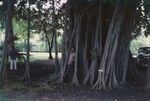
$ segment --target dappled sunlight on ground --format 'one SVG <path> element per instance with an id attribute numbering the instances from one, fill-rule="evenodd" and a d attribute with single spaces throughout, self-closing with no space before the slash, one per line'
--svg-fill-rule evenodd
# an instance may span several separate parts
<path id="1" fill-rule="evenodd" d="M 47 52 L 30 52 L 30 61 L 41 60 L 48 60 L 49 56 L 49 53 Z M 61 53 L 58 53 L 58 57 L 60 60 L 61 56 Z M 52 53 L 53 58 L 55 58 L 55 53 Z M 24 52 L 19 52 L 22 53 L 26 53 Z"/>
<path id="2" fill-rule="evenodd" d="M 31 54 L 31 61 L 38 60 L 47 60 L 49 56 L 49 53 L 45 52 L 33 52 L 29 53 Z M 61 53 L 58 53 L 58 57 L 60 60 L 61 57 Z M 52 56 L 55 57 L 55 53 L 52 53 Z"/>

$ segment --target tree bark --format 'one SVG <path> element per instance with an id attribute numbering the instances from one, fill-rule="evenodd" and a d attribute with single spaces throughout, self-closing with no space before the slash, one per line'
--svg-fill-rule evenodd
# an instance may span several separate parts
<path id="1" fill-rule="evenodd" d="M 80 85 L 78 84 L 82 83 L 86 85 L 91 85 L 95 88 L 101 89 L 105 89 L 120 88 L 120 84 L 126 82 L 126 78 L 128 63 L 128 58 L 131 34 L 133 22 L 134 20 L 132 16 L 134 16 L 136 10 L 136 6 L 137 0 L 129 1 L 125 0 L 121 1 L 121 0 L 116 1 L 118 2 L 106 7 L 103 7 L 103 5 L 107 5 L 106 1 L 100 0 L 88 1 L 88 0 L 83 3 L 83 1 L 71 0 L 69 2 L 72 6 L 72 8 L 74 12 L 72 15 L 73 16 L 71 21 L 72 23 L 72 33 L 69 33 L 68 38 L 70 38 L 68 51 L 69 49 L 69 52 L 71 47 L 76 46 L 76 53 L 77 57 L 76 57 L 73 75 L 73 78 L 69 78 L 71 79 L 73 84 Z M 63 68 L 61 71 L 60 81 L 64 83 L 64 78 L 66 66 L 68 60 L 69 54 L 67 51 L 67 55 L 63 64 Z M 129 20 L 129 23 L 126 23 L 127 19 Z M 134 5 L 133 7 L 130 5 Z M 121 57 L 118 56 L 120 55 Z"/>
<path id="2" fill-rule="evenodd" d="M 56 66 L 55 68 L 55 72 L 56 78 L 58 76 L 60 67 L 59 64 L 58 56 L 58 52 L 57 39 L 56 25 L 56 16 L 55 11 L 56 13 L 55 8 L 55 2 L 56 1 L 52 0 L 52 13 L 53 11 L 52 16 L 53 25 L 52 26 L 53 30 L 52 31 L 54 39 L 55 47 L 54 45 L 55 49 L 55 62 Z"/>
<path id="3" fill-rule="evenodd" d="M 6 76 L 6 57 L 8 57 L 10 47 L 14 50 L 15 50 L 13 37 L 13 33 L 12 22 L 14 10 L 14 5 L 15 1 L 11 0 L 8 0 L 3 3 L 8 3 L 6 4 L 7 6 L 6 15 L 6 19 L 5 34 L 5 38 L 3 48 L 2 60 L 0 66 L 0 86 L 2 86 L 3 81 Z"/>
<path id="4" fill-rule="evenodd" d="M 101 69 L 105 72 L 99 74 L 99 78 L 94 87 L 96 87 L 99 89 L 103 89 L 120 88 L 120 84 L 125 84 L 126 80 L 127 69 L 128 65 L 129 50 L 131 38 L 131 34 L 133 26 L 135 13 L 136 12 L 137 0 L 128 2 L 126 1 L 122 2 L 120 1 L 116 7 L 115 10 L 112 20 L 111 24 L 110 25 L 109 30 L 106 41 L 103 55 L 100 68 Z M 126 22 L 128 19 L 128 25 Z M 130 7 L 130 11 L 129 9 Z"/>
<path id="5" fill-rule="evenodd" d="M 53 59 L 52 54 L 52 50 L 53 42 L 53 38 L 52 36 L 52 41 L 50 43 L 50 38 L 48 36 L 46 31 L 44 31 L 45 35 L 48 45 L 49 52 L 48 50 L 49 54 L 49 59 Z"/>
<path id="6" fill-rule="evenodd" d="M 28 0 L 29 5 L 28 12 L 28 27 L 27 31 L 28 29 L 27 36 L 27 52 L 26 63 L 25 72 L 23 78 L 25 80 L 28 82 L 31 82 L 30 73 L 30 22 L 31 24 L 30 16 L 31 12 L 30 11 L 30 0 Z"/>

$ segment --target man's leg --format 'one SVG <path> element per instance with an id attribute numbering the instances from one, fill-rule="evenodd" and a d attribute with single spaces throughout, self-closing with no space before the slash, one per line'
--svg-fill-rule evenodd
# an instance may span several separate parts
<path id="1" fill-rule="evenodd" d="M 64 76 L 64 78 L 68 77 L 70 68 L 70 65 L 67 65 Z"/>
<path id="2" fill-rule="evenodd" d="M 13 61 L 14 60 L 10 59 L 10 70 L 13 70 Z"/>
<path id="3" fill-rule="evenodd" d="M 70 65 L 69 75 L 70 73 L 69 78 L 72 78 L 74 73 L 74 64 Z"/>
<path id="4" fill-rule="evenodd" d="M 67 68 L 66 72 L 68 76 L 70 74 L 71 66 L 72 65 L 68 65 Z"/>
<path id="5" fill-rule="evenodd" d="M 16 59 L 12 62 L 14 62 L 14 70 L 18 70 L 17 69 Z"/>

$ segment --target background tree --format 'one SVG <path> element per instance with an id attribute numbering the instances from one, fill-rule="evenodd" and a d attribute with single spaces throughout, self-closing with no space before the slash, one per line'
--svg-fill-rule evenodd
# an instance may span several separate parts
<path id="1" fill-rule="evenodd" d="M 37 3 L 37 7 L 38 8 L 34 9 L 33 18 L 33 22 L 35 27 L 36 25 L 35 30 L 38 30 L 40 34 L 41 32 L 44 33 L 48 44 L 49 50 L 49 59 L 52 59 L 53 58 L 51 52 L 52 54 L 52 50 L 53 46 L 55 46 L 54 40 L 55 36 L 56 33 L 56 39 L 59 34 L 60 36 L 59 31 L 61 28 L 61 21 L 59 20 L 61 17 L 59 13 L 59 6 L 60 0 L 56 0 L 58 1 L 54 1 L 55 5 L 56 6 L 52 5 L 52 1 L 42 2 L 44 1 L 38 1 Z M 54 23 L 53 14 L 54 13 L 53 12 L 57 14 L 55 14 L 56 18 L 55 25 Z M 56 32 L 54 35 L 53 30 L 53 24 L 54 24 L 56 28 L 56 30 L 55 28 Z M 46 8 L 45 5 L 48 5 Z M 54 11 L 52 10 L 55 9 Z M 39 10 L 36 10 L 37 9 Z M 57 44 L 56 45 L 57 47 Z"/>
<path id="2" fill-rule="evenodd" d="M 27 4 L 28 2 L 28 22 L 27 35 L 27 49 L 26 53 L 27 51 L 26 63 L 25 72 L 23 78 L 24 80 L 25 78 L 25 80 L 30 82 L 31 81 L 30 74 L 30 32 L 31 26 L 30 28 L 31 24 L 31 19 L 30 18 L 31 14 L 30 10 L 31 4 L 31 0 L 28 0 Z"/>

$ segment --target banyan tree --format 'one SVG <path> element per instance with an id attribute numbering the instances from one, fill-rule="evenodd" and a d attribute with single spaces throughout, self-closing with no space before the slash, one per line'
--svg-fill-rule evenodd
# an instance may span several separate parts
<path id="1" fill-rule="evenodd" d="M 119 88 L 126 84 L 127 73 L 129 60 L 129 49 L 131 40 L 133 36 L 133 33 L 137 27 L 136 24 L 136 20 L 138 12 L 138 8 L 141 2 L 140 0 L 68 0 L 66 7 L 66 15 L 69 19 L 69 26 L 67 26 L 64 34 L 65 38 L 63 44 L 63 55 L 62 62 L 60 70 L 60 77 L 59 82 L 66 82 L 65 79 L 67 78 L 65 75 L 65 71 L 67 67 L 67 63 L 69 56 L 71 47 L 72 48 L 73 46 L 76 50 L 76 58 L 75 62 L 73 75 L 67 82 L 71 82 L 73 84 L 80 85 L 78 84 L 86 85 L 90 85 L 94 88 L 100 89 L 104 89 Z"/>
<path id="2" fill-rule="evenodd" d="M 140 33 L 141 33 L 140 29 L 144 27 L 146 35 L 148 35 L 150 28 L 150 0 L 67 0 L 67 2 L 62 8 L 62 12 L 66 16 L 61 17 L 64 21 L 65 28 L 64 29 L 63 39 L 62 58 L 60 69 L 58 67 L 55 72 L 60 72 L 59 78 L 59 82 L 70 82 L 76 85 L 89 85 L 94 88 L 101 89 L 110 89 L 115 88 L 117 89 L 123 87 L 127 82 L 127 76 L 128 72 L 132 69 L 129 64 L 130 47 L 130 43 L 132 39 Z M 12 22 L 14 6 L 16 0 L 0 0 L 1 1 L 5 1 L 4 4 L 6 4 L 6 23 L 5 27 L 6 27 L 5 37 L 11 39 L 13 36 Z M 2 78 L 5 65 L 6 55 L 9 44 L 14 48 L 14 42 L 9 40 L 5 40 L 4 44 L 3 57 L 0 67 L 0 85 L 2 82 L 3 78 Z M 75 65 L 71 68 L 73 68 L 73 73 L 70 73 L 69 77 L 66 76 L 66 72 L 70 51 L 74 46 L 76 54 Z M 53 18 L 54 22 L 52 25 L 53 30 L 56 30 L 55 26 L 56 18 L 55 13 L 52 18 Z M 28 29 L 30 29 L 30 10 L 28 9 L 29 16 L 28 17 Z M 150 82 L 148 82 L 147 87 L 150 88 Z M 28 30 L 28 40 L 29 38 L 30 30 Z M 56 59 L 57 68 L 58 66 L 58 60 Z M 57 42 L 55 38 L 55 46 Z M 150 69 L 147 73 L 150 74 Z M 54 13 L 54 6 L 52 8 Z M 29 72 L 29 66 L 27 66 L 28 70 Z M 150 78 L 148 77 L 148 81 L 150 81 Z M 54 48 L 57 50 L 57 47 Z M 54 0 L 50 0 L 54 2 Z"/>

